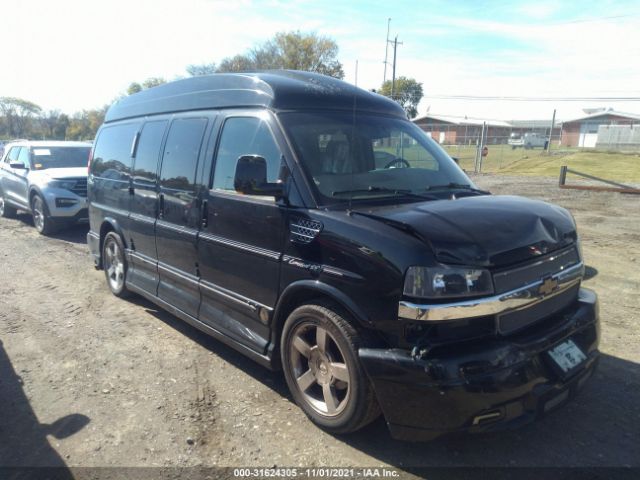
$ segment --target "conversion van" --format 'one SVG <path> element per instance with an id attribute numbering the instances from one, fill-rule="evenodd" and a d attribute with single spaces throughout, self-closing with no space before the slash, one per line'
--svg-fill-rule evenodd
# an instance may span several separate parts
<path id="1" fill-rule="evenodd" d="M 92 152 L 88 182 L 90 229 L 87 240 L 97 267 L 104 270 L 108 287 L 118 298 L 137 293 L 272 370 L 282 369 L 293 398 L 312 421 L 334 434 L 353 432 L 383 414 L 394 438 L 424 441 L 449 432 L 494 430 L 524 424 L 561 405 L 578 391 L 597 365 L 599 332 L 596 294 L 581 286 L 584 267 L 574 220 L 564 208 L 515 196 L 494 196 L 479 189 L 437 144 L 409 121 L 398 103 L 338 80 L 312 73 L 276 71 L 260 73 L 220 74 L 180 80 L 126 97 L 109 108 Z"/>

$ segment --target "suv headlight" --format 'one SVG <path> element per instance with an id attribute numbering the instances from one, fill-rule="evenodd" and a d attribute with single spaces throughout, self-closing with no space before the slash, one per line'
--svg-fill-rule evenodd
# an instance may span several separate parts
<path id="1" fill-rule="evenodd" d="M 488 270 L 483 269 L 459 267 L 425 267 L 415 266 L 408 269 L 405 278 L 403 293 L 407 296 L 423 298 L 441 299 L 448 298 L 480 296 L 492 294 L 494 291 L 491 274 Z"/>
<path id="2" fill-rule="evenodd" d="M 56 188 L 61 188 L 65 190 L 70 190 L 77 185 L 75 180 L 52 180 L 47 184 L 51 187 Z"/>
<path id="3" fill-rule="evenodd" d="M 48 186 L 54 188 L 58 188 L 68 190 L 70 190 L 75 187 L 77 181 L 73 180 L 53 180 L 49 182 L 48 181 Z"/>

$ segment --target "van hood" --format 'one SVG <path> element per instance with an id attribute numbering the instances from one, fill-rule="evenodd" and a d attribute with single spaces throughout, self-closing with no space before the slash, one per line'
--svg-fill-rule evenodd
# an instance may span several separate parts
<path id="1" fill-rule="evenodd" d="M 353 212 L 378 220 L 414 235 L 430 246 L 438 261 L 445 264 L 457 264 L 473 266 L 500 267 L 528 260 L 576 242 L 577 238 L 575 223 L 570 213 L 564 208 L 543 202 L 515 196 L 495 196 L 487 195 L 448 200 L 441 200 L 358 210 Z"/>

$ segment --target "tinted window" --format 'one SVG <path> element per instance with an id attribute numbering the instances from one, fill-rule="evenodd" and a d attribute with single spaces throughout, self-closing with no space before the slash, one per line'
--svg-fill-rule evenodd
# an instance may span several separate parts
<path id="1" fill-rule="evenodd" d="M 131 150 L 133 142 L 138 126 L 137 124 L 123 124 L 104 128 L 100 133 L 95 148 L 93 160 L 91 166 L 91 173 L 96 176 L 107 178 L 128 181 L 132 164 L 131 157 Z"/>
<path id="2" fill-rule="evenodd" d="M 162 140 L 167 123 L 167 121 L 156 121 L 146 123 L 143 128 L 137 147 L 134 168 L 134 181 L 147 183 L 151 183 L 155 182 L 157 175 L 157 170 Z"/>
<path id="3" fill-rule="evenodd" d="M 168 188 L 186 190 L 194 190 L 196 170 L 199 152 L 207 122 L 207 118 L 189 118 L 174 120 L 171 125 L 164 150 L 161 174 L 161 185 Z"/>
<path id="4" fill-rule="evenodd" d="M 267 163 L 267 180 L 274 183 L 277 179 L 281 162 L 281 153 L 265 121 L 254 117 L 234 117 L 226 120 L 220 141 L 215 166 L 213 184 L 213 188 L 227 190 L 234 190 L 234 180 L 237 161 L 240 156 L 247 155 L 258 155 L 264 157 Z"/>
<path id="5" fill-rule="evenodd" d="M 60 147 L 39 146 L 32 148 L 32 161 L 34 170 L 41 170 L 51 168 L 63 168 L 86 167 L 90 152 L 90 147 Z"/>
<path id="6" fill-rule="evenodd" d="M 23 147 L 13 147 L 9 152 L 7 156 L 6 163 L 11 163 L 15 161 L 17 161 L 19 155 L 22 148 Z"/>

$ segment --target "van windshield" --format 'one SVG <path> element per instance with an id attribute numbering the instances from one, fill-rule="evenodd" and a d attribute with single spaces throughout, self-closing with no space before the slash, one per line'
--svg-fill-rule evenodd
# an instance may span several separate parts
<path id="1" fill-rule="evenodd" d="M 442 148 L 410 121 L 374 115 L 342 113 L 336 112 L 315 112 L 311 113 L 286 113 L 279 115 L 308 176 L 312 179 L 322 204 L 340 203 L 350 199 L 360 201 L 383 197 L 396 198 L 429 193 L 436 189 L 474 187 L 471 181 Z"/>

